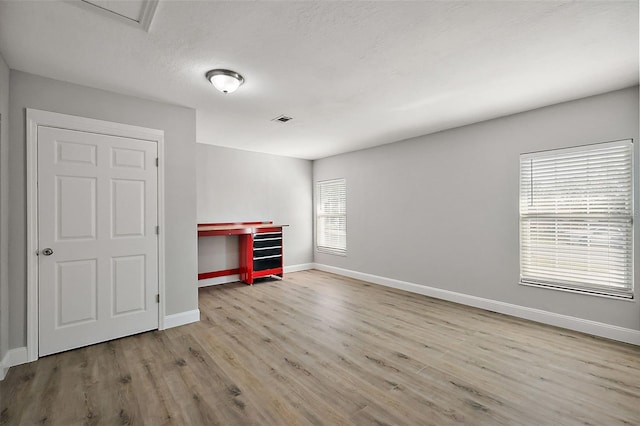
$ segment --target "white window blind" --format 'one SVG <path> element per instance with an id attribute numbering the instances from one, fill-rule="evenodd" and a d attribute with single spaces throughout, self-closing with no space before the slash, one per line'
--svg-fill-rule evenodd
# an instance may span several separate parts
<path id="1" fill-rule="evenodd" d="M 592 293 L 633 298 L 633 145 L 631 139 L 587 146 L 520 155 L 520 283 L 555 287 Z"/>
<path id="2" fill-rule="evenodd" d="M 346 254 L 346 183 L 345 179 L 335 179 L 333 180 L 321 181 L 317 183 L 316 222 L 316 244 L 317 250 L 337 254 Z"/>

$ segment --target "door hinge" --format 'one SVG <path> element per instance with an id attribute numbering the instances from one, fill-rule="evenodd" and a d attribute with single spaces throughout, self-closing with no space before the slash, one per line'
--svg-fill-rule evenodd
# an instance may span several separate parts
<path id="1" fill-rule="evenodd" d="M 157 294 L 156 297 L 156 303 L 160 303 L 160 294 Z"/>
<path id="2" fill-rule="evenodd" d="M 159 167 L 159 160 L 158 156 L 155 160 L 156 166 L 157 167 Z"/>
<path id="3" fill-rule="evenodd" d="M 158 236 L 159 234 L 159 226 L 156 226 L 155 231 Z"/>

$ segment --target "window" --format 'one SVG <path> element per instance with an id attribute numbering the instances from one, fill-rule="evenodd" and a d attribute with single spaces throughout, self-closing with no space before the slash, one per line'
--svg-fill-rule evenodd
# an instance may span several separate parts
<path id="1" fill-rule="evenodd" d="M 346 255 L 346 183 L 345 179 L 336 179 L 334 180 L 321 181 L 317 183 L 316 216 L 316 245 L 318 251 Z"/>
<path id="2" fill-rule="evenodd" d="M 583 292 L 628 298 L 633 298 L 633 145 L 631 139 L 587 146 L 520 155 L 520 283 L 559 288 Z"/>

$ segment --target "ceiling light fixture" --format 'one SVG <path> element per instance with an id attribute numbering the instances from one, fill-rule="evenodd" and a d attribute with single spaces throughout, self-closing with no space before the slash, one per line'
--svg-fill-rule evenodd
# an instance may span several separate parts
<path id="1" fill-rule="evenodd" d="M 224 93 L 231 93 L 238 89 L 238 87 L 244 83 L 244 78 L 237 72 L 225 69 L 215 69 L 207 72 L 206 77 L 216 89 Z"/>

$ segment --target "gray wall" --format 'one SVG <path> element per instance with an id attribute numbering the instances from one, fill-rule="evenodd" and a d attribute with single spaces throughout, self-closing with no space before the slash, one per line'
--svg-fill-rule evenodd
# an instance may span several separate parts
<path id="1" fill-rule="evenodd" d="M 199 223 L 273 220 L 274 223 L 291 225 L 284 229 L 284 265 L 289 266 L 313 262 L 312 237 L 312 161 L 245 151 L 202 144 L 197 144 L 197 217 Z M 238 264 L 238 252 L 237 237 L 199 238 L 198 249 L 198 272 L 235 268 Z"/>
<path id="2" fill-rule="evenodd" d="M 10 347 L 20 347 L 26 344 L 26 172 L 25 107 L 163 130 L 165 134 L 165 186 L 166 278 L 166 315 L 197 309 L 197 264 L 196 241 L 195 110 L 141 99 L 41 77 L 12 70 L 10 77 L 10 122 L 9 173 L 11 182 L 9 194 L 9 241 L 11 248 L 9 255 Z"/>
<path id="3" fill-rule="evenodd" d="M 385 277 L 633 329 L 640 330 L 640 268 L 635 269 L 635 301 L 623 301 L 519 285 L 518 189 L 519 153 L 631 138 L 636 142 L 635 166 L 638 171 L 638 86 L 628 89 L 557 105 L 379 147 L 314 161 L 314 181 L 345 177 L 347 184 L 347 258 L 315 252 L 317 263 Z M 635 266 L 640 256 L 640 235 L 636 219 L 635 246 Z M 638 203 L 640 197 L 636 196 L 635 212 L 639 212 Z"/>
<path id="4" fill-rule="evenodd" d="M 0 362 L 2 361 L 8 349 L 8 272 L 8 188 L 9 190 L 8 180 L 9 112 L 9 90 L 10 70 L 0 54 L 0 172 Z"/>

